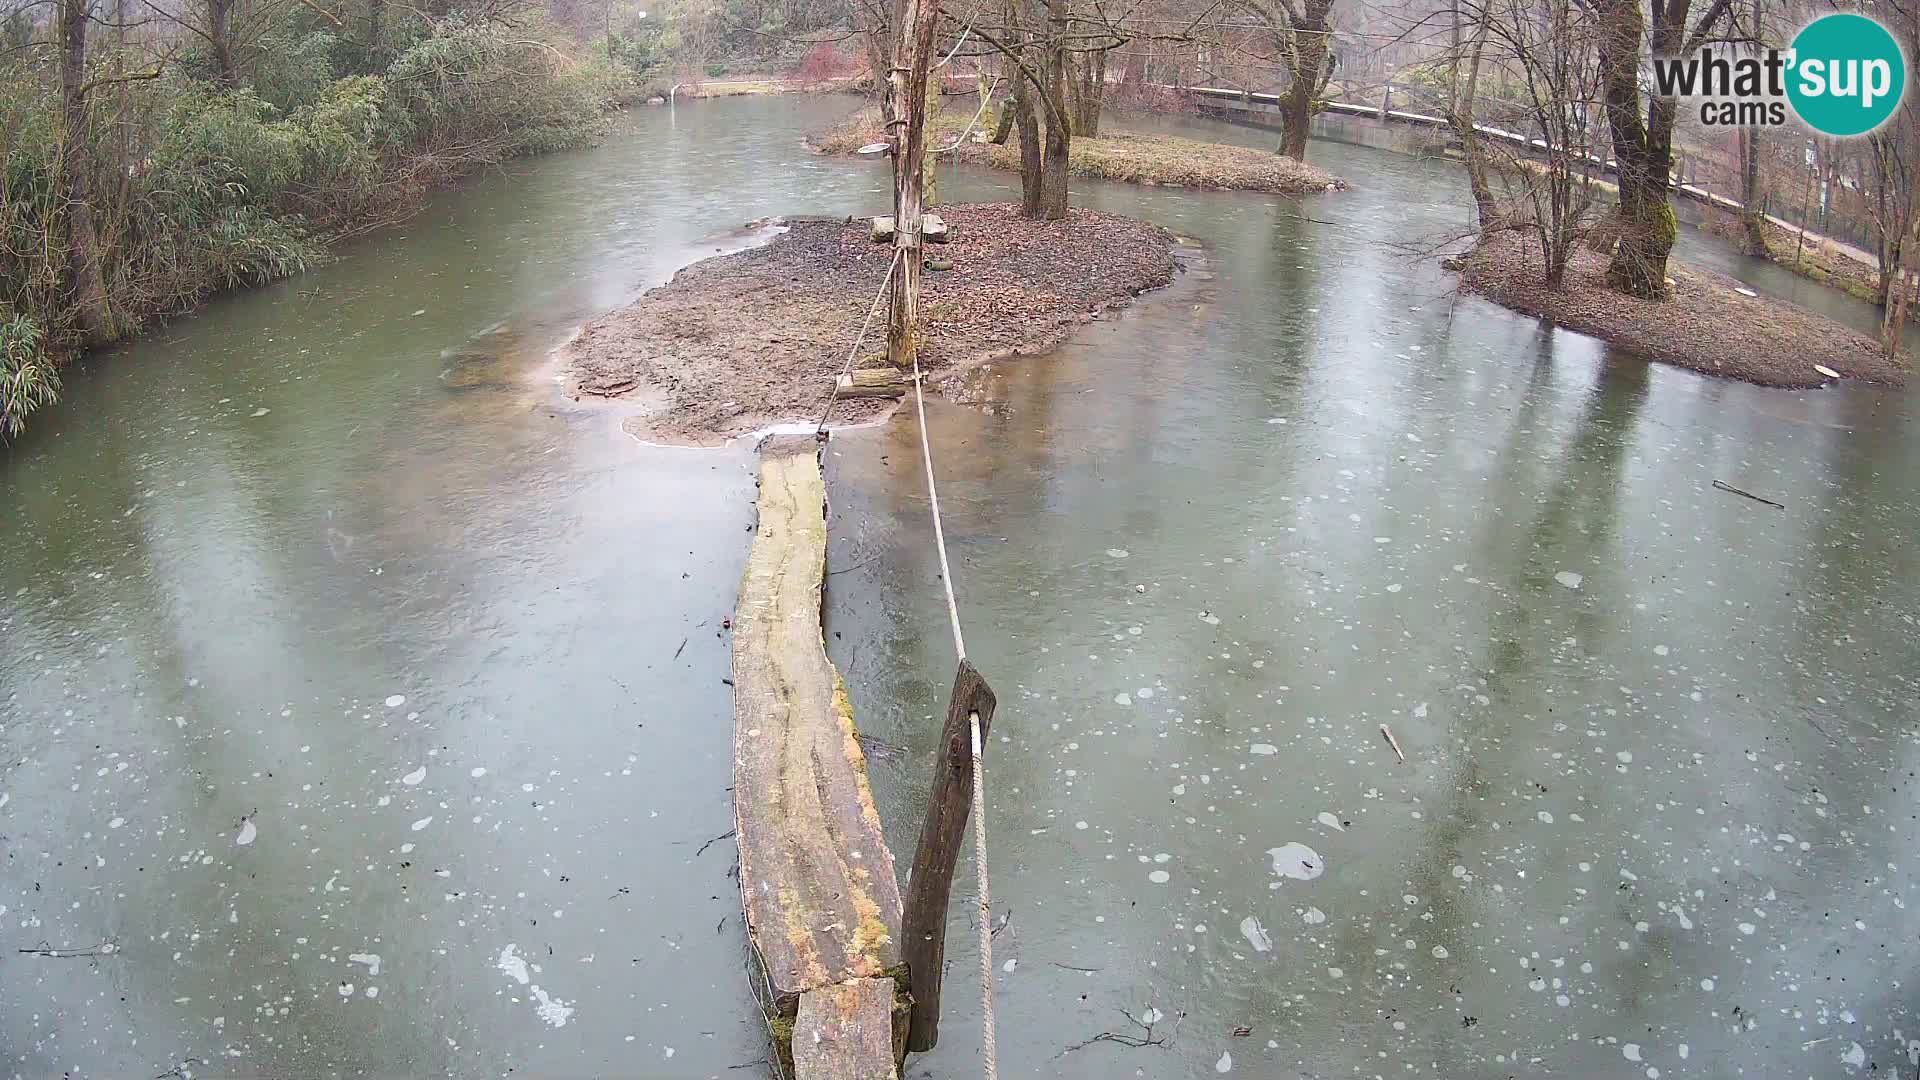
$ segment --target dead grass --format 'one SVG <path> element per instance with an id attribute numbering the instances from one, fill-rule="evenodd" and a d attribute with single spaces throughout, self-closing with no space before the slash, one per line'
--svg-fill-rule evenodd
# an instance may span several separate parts
<path id="1" fill-rule="evenodd" d="M 737 79 L 713 79 L 679 87 L 677 97 L 705 99 L 740 96 L 758 96 L 803 93 L 826 93 L 843 92 L 852 88 L 858 80 L 851 78 L 833 78 L 815 81 L 805 81 L 789 76 L 765 76 Z"/>
<path id="2" fill-rule="evenodd" d="M 1763 226 L 1770 260 L 1805 278 L 1843 291 L 1867 303 L 1879 304 L 1879 282 L 1877 269 L 1836 249 L 1821 236 L 1808 232 L 1803 242 L 1799 232 L 1768 221 Z M 1738 243 L 1745 231 L 1738 215 L 1714 206 L 1708 211 L 1706 228 L 1711 232 Z"/>
<path id="3" fill-rule="evenodd" d="M 1515 231 L 1490 235 L 1466 259 L 1461 271 L 1461 286 L 1508 307 L 1600 339 L 1647 358 L 1713 375 L 1778 387 L 1818 387 L 1828 380 L 1813 368 L 1822 364 L 1848 378 L 1893 385 L 1904 383 L 1912 358 L 1889 364 L 1876 341 L 1814 313 L 1777 299 L 1740 294 L 1736 280 L 1669 262 L 1670 298 L 1663 301 L 1641 301 L 1610 289 L 1605 282 L 1606 258 L 1582 248 L 1569 266 L 1564 290 L 1547 291 L 1538 242 Z"/>
<path id="4" fill-rule="evenodd" d="M 1095 138 L 1074 138 L 1069 151 L 1069 171 L 1072 176 L 1149 185 L 1219 190 L 1241 190 L 1285 194 L 1309 194 L 1344 188 L 1345 183 L 1324 170 L 1261 150 L 1169 136 L 1110 131 Z M 883 138 L 877 107 L 866 107 L 808 139 L 822 153 L 845 154 Z M 963 160 L 1016 172 L 1019 167 L 1019 148 L 1012 143 L 997 145 L 971 140 L 954 152 Z M 962 135 L 978 105 L 963 109 L 942 109 L 930 118 L 934 147 L 945 147 Z"/>

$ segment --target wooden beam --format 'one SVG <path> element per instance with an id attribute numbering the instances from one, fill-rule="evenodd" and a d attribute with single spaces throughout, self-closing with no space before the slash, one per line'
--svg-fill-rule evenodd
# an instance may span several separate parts
<path id="1" fill-rule="evenodd" d="M 842 399 L 884 397 L 889 398 L 901 398 L 909 382 L 895 367 L 858 369 L 838 378 L 836 384 L 837 396 Z"/>
<path id="2" fill-rule="evenodd" d="M 801 994 L 792 1039 L 795 1080 L 898 1080 L 891 1035 L 896 983 L 891 978 L 865 978 L 829 986 Z"/>
<path id="3" fill-rule="evenodd" d="M 900 901 L 892 854 L 885 843 L 844 685 L 824 651 L 820 618 L 827 534 L 819 444 L 812 435 L 770 437 L 761 448 L 757 525 L 736 603 L 732 630 L 735 731 L 734 795 L 741 893 L 752 954 L 764 977 L 755 981 L 776 1034 L 776 1054 L 785 1061 L 793 1052 L 790 1025 L 805 994 L 854 980 L 875 979 L 891 983 L 901 964 L 897 942 Z"/>
<path id="4" fill-rule="evenodd" d="M 974 773 L 971 746 L 971 719 L 979 716 L 983 749 L 997 701 L 994 692 L 968 660 L 959 661 L 945 722 L 903 912 L 901 954 L 907 965 L 912 1000 L 907 1039 L 909 1052 L 925 1052 L 937 1044 L 946 927 L 951 885 L 969 814 Z"/>

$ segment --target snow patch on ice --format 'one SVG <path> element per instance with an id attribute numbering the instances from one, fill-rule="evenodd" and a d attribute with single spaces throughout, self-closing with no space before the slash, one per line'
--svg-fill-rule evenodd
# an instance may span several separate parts
<path id="1" fill-rule="evenodd" d="M 1283 878 L 1299 880 L 1312 880 L 1319 877 L 1324 871 L 1324 865 L 1318 853 L 1306 845 L 1295 841 L 1279 847 L 1268 849 L 1266 853 L 1271 858 L 1273 872 Z"/>
<path id="2" fill-rule="evenodd" d="M 1241 933 L 1245 936 L 1251 946 L 1258 952 L 1270 952 L 1274 944 L 1269 934 L 1256 917 L 1249 916 L 1241 921 L 1240 926 Z"/>
<path id="3" fill-rule="evenodd" d="M 531 986 L 531 992 L 537 1002 L 536 1011 L 539 1018 L 553 1028 L 565 1027 L 575 1011 L 572 1003 L 551 996 L 539 986 Z"/>
<path id="4" fill-rule="evenodd" d="M 517 945 L 510 943 L 503 947 L 496 960 L 496 968 L 503 974 L 520 984 L 525 985 L 531 982 L 526 960 L 517 954 Z"/>

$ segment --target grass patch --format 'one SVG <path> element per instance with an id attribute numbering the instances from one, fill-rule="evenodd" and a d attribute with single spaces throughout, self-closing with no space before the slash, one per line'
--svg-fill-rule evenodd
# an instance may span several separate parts
<path id="1" fill-rule="evenodd" d="M 1346 183 L 1323 170 L 1267 151 L 1163 135 L 1111 131 L 1094 138 L 1074 138 L 1069 149 L 1069 171 L 1071 176 L 1157 186 L 1295 194 L 1316 193 L 1344 188 Z M 878 109 L 869 105 L 808 139 L 822 153 L 843 154 L 884 138 Z M 970 140 L 954 152 L 963 160 L 1014 172 L 1020 168 L 1017 144 L 996 145 Z M 973 118 L 974 108 L 942 109 L 929 118 L 933 145 L 944 148 L 959 137 Z"/>
<path id="2" fill-rule="evenodd" d="M 1880 302 L 1878 268 L 1835 249 L 1824 237 L 1808 232 L 1803 243 L 1798 229 L 1784 227 L 1772 221 L 1764 221 L 1763 226 L 1767 258 L 1798 275 L 1820 284 L 1839 289 L 1860 300 L 1877 306 Z M 1744 223 L 1739 216 L 1721 207 L 1709 208 L 1705 229 L 1738 245 L 1744 239 Z"/>

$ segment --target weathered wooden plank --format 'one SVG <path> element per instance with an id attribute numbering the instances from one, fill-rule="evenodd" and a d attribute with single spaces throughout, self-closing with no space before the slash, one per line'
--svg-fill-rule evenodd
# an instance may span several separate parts
<path id="1" fill-rule="evenodd" d="M 733 625 L 733 667 L 735 703 L 735 802 L 742 895 L 751 942 L 765 976 L 769 1012 L 777 1019 L 794 1017 L 802 993 L 852 979 L 890 977 L 898 968 L 899 893 L 892 854 L 884 842 L 845 690 L 823 649 L 820 615 L 826 544 L 825 494 L 814 437 L 787 436 L 770 439 L 762 446 L 758 526 L 740 588 Z"/>
<path id="2" fill-rule="evenodd" d="M 881 397 L 898 398 L 904 395 L 908 380 L 899 371 L 890 366 L 885 368 L 858 369 L 838 378 L 836 384 L 837 396 L 843 399 Z"/>
<path id="3" fill-rule="evenodd" d="M 997 701 L 992 690 L 969 661 L 962 659 L 958 665 L 933 773 L 925 817 L 915 853 L 903 919 L 901 951 L 906 962 L 912 1000 L 906 1047 L 911 1052 L 926 1052 L 937 1044 L 946 929 L 951 885 L 968 820 L 974 773 L 970 716 L 978 714 L 983 748 Z"/>
<path id="4" fill-rule="evenodd" d="M 896 985 L 892 979 L 859 979 L 810 991 L 801 994 L 792 1039 L 795 1080 L 897 1080 L 896 1059 L 891 1035 Z"/>

